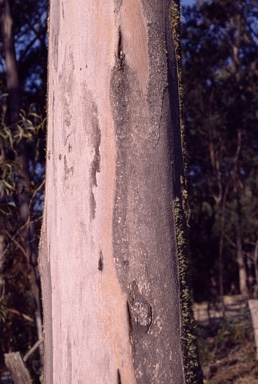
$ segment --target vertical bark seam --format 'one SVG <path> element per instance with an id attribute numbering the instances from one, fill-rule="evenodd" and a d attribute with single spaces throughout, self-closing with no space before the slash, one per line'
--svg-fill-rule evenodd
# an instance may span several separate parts
<path id="1" fill-rule="evenodd" d="M 100 250 L 99 254 L 98 269 L 100 272 L 103 272 L 104 267 L 103 256 L 102 250 Z"/>
<path id="2" fill-rule="evenodd" d="M 117 384 L 122 384 L 121 375 L 120 371 L 121 370 L 117 369 Z"/>
<path id="3" fill-rule="evenodd" d="M 118 69 L 122 69 L 123 65 L 124 67 L 124 62 L 125 54 L 123 50 L 123 41 L 121 27 L 120 25 L 118 28 L 118 40 L 117 44 L 116 61 L 116 66 Z"/>

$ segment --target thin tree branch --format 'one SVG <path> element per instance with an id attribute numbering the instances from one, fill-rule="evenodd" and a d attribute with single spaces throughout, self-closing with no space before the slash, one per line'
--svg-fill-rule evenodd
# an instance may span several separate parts
<path id="1" fill-rule="evenodd" d="M 43 343 L 44 339 L 42 338 L 38 340 L 33 346 L 25 355 L 23 358 L 23 361 L 26 362 L 30 356 L 34 353 L 37 348 Z"/>
<path id="2" fill-rule="evenodd" d="M 24 314 L 17 310 L 10 308 L 6 308 L 6 309 L 8 312 L 22 317 L 26 320 L 33 323 L 34 321 L 31 317 L 25 314 Z"/>

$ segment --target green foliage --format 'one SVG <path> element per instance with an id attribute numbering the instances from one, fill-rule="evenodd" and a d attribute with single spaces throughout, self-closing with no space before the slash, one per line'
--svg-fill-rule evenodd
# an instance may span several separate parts
<path id="1" fill-rule="evenodd" d="M 0 277 L 4 281 L 5 289 L 3 299 L 0 303 L 0 337 L 1 341 L 0 352 L 0 365 L 4 364 L 3 355 L 8 351 L 20 351 L 23 355 L 30 349 L 37 340 L 37 334 L 35 320 L 35 305 L 34 298 L 31 291 L 31 284 L 29 276 L 31 267 L 25 249 L 23 234 L 23 228 L 30 225 L 33 220 L 36 230 L 37 241 L 39 241 L 40 225 L 41 221 L 43 196 L 42 179 L 43 173 L 35 174 L 31 181 L 30 202 L 30 221 L 23 224 L 20 219 L 19 203 L 16 195 L 20 193 L 17 183 L 17 171 L 22 166 L 15 161 L 11 160 L 6 156 L 7 159 L 0 164 L 0 189 L 2 197 L 0 201 L 0 216 L 1 232 L 5 237 L 5 247 L 0 259 L 1 263 Z M 9 157 L 11 152 L 15 152 L 19 141 L 24 140 L 26 145 L 27 150 L 31 157 L 31 168 L 35 173 L 36 168 L 39 163 L 41 142 L 45 134 L 45 119 L 43 119 L 35 113 L 30 113 L 26 116 L 22 111 L 18 134 L 14 134 L 11 127 L 6 127 L 1 131 L 5 150 Z M 38 358 L 37 353 L 34 358 Z"/>
<path id="2" fill-rule="evenodd" d="M 42 160 L 42 154 L 45 143 L 46 119 L 33 111 L 33 107 L 31 112 L 30 110 L 26 116 L 26 112 L 22 110 L 20 116 L 20 120 L 17 124 L 18 129 L 14 131 L 11 126 L 7 126 L 3 123 L 0 132 L 0 141 L 6 154 L 5 156 L 5 160 L 0 163 L 0 188 L 1 194 L 9 198 L 4 202 L 8 205 L 15 206 L 15 198 L 13 198 L 17 192 L 16 180 L 15 176 L 17 169 L 22 166 L 13 160 L 14 154 L 17 150 L 17 145 L 23 140 L 25 143 L 27 152 L 30 156 L 31 161 L 33 161 L 32 166 L 36 166 L 37 161 Z M 6 213 L 2 208 L 2 213 Z"/>

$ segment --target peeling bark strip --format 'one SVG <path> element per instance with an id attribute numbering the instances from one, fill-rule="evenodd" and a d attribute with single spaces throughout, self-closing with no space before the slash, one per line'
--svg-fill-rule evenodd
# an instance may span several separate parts
<path id="1" fill-rule="evenodd" d="M 190 384 L 185 366 L 180 296 L 179 262 L 174 209 L 174 199 L 181 199 L 180 178 L 183 169 L 180 128 L 177 72 L 170 21 L 172 0 L 116 0 L 112 3 L 87 0 L 51 0 L 50 7 L 49 85 L 48 109 L 49 113 L 47 170 L 44 219 L 45 230 L 41 250 L 41 268 L 45 326 L 46 384 L 68 383 L 153 384 Z M 191 383 L 199 383 L 194 372 Z"/>

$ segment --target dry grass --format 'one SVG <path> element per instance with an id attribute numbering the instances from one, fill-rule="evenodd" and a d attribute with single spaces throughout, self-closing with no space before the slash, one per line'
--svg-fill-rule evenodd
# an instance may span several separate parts
<path id="1" fill-rule="evenodd" d="M 204 384 L 258 384 L 258 363 L 255 356 L 254 338 L 250 314 L 248 308 L 243 309 L 242 302 L 239 308 L 239 313 L 234 312 L 234 316 L 223 319 L 216 318 L 210 323 L 202 322 L 198 328 L 199 334 L 199 345 L 200 357 L 205 379 Z"/>

